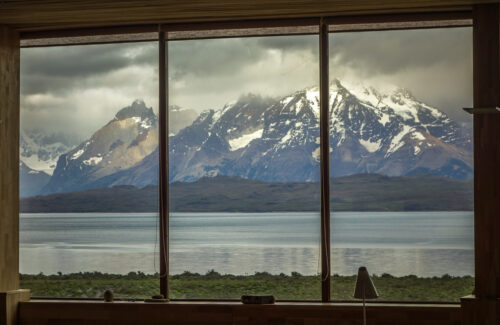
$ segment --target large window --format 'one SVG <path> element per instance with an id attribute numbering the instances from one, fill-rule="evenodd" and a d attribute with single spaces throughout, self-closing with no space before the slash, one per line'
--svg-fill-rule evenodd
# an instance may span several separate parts
<path id="1" fill-rule="evenodd" d="M 472 36 L 470 27 L 365 31 L 370 26 L 330 26 L 329 34 L 324 26 L 265 27 L 241 29 L 183 30 L 187 26 L 170 26 L 178 29 L 160 33 L 158 42 L 24 48 L 21 52 L 21 130 L 20 153 L 21 240 L 20 267 L 22 285 L 31 289 L 34 296 L 82 297 L 101 298 L 107 288 L 120 298 L 145 298 L 161 292 L 172 299 L 238 299 L 245 294 L 271 294 L 281 300 L 352 300 L 358 266 L 367 266 L 382 300 L 403 301 L 456 301 L 473 290 L 473 207 L 472 122 L 460 107 L 472 105 Z M 320 193 L 329 187 L 330 198 Z M 330 99 L 320 100 L 328 91 Z"/>
<path id="2" fill-rule="evenodd" d="M 472 293 L 474 269 L 473 244 L 473 175 L 472 120 L 470 115 L 461 110 L 462 106 L 472 105 L 472 28 L 331 33 L 329 37 L 330 49 L 330 154 L 331 196 L 332 298 L 337 299 L 351 299 L 358 267 L 365 266 L 373 275 L 381 300 L 457 301 L 460 297 Z"/>
<path id="3" fill-rule="evenodd" d="M 119 297 L 148 297 L 158 292 L 158 279 L 154 275 L 159 269 L 156 255 L 158 236 L 157 170 L 158 122 L 157 116 L 158 94 L 157 43 L 142 43 L 34 48 L 21 49 L 21 60 L 20 215 L 20 269 L 23 286 L 30 288 L 33 296 L 88 297 L 102 297 L 105 290 L 110 289 Z"/>
<path id="4" fill-rule="evenodd" d="M 194 121 L 176 133 L 173 129 L 169 136 L 170 218 L 170 281 L 172 298 L 239 298 L 244 294 L 273 294 L 279 299 L 320 299 L 319 256 L 320 239 L 319 134 L 319 73 L 317 35 L 171 41 L 169 45 L 169 87 L 170 117 L 193 111 L 198 115 Z"/>

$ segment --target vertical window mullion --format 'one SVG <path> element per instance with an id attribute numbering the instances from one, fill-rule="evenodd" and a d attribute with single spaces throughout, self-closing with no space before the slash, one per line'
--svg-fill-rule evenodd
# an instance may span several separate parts
<path id="1" fill-rule="evenodd" d="M 321 18 L 319 39 L 320 65 L 320 144 L 321 152 L 320 156 L 321 180 L 321 256 L 322 270 L 321 274 L 322 286 L 322 301 L 326 302 L 330 301 L 330 211 L 329 166 L 329 74 L 329 63 L 328 25 Z"/>
<path id="2" fill-rule="evenodd" d="M 159 36 L 159 138 L 159 193 L 160 227 L 160 291 L 167 299 L 169 295 L 168 277 L 169 273 L 169 251 L 168 247 L 169 241 L 169 201 L 168 148 L 168 93 L 167 89 L 168 85 L 167 80 L 167 48 L 166 33 L 160 27 Z"/>

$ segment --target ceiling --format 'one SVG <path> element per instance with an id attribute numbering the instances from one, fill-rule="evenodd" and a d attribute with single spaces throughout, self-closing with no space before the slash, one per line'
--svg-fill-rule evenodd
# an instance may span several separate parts
<path id="1" fill-rule="evenodd" d="M 78 27 L 113 26 L 164 23 L 216 21 L 273 18 L 285 18 L 331 16 L 376 13 L 415 12 L 469 10 L 473 4 L 498 2 L 499 0 L 344 0 L 147 0 L 0 0 L 0 24 L 5 24 L 22 31 L 33 31 L 63 29 Z"/>

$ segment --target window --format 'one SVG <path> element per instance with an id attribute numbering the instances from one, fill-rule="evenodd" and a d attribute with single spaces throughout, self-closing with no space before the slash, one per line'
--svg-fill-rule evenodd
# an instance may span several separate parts
<path id="1" fill-rule="evenodd" d="M 157 195 L 158 174 L 156 161 L 158 141 L 157 99 L 158 95 L 157 43 L 141 43 L 35 48 L 21 49 L 20 211 L 20 272 L 23 285 L 30 288 L 34 296 L 81 297 L 101 297 L 106 289 L 112 289 L 117 297 L 149 297 L 158 291 L 158 277 L 154 275 L 159 270 L 156 249 L 158 216 Z"/>
<path id="2" fill-rule="evenodd" d="M 319 140 L 318 35 L 313 35 L 171 41 L 168 46 L 169 72 L 170 134 L 169 138 L 170 216 L 170 293 L 172 298 L 240 298 L 242 294 L 274 294 L 277 299 L 320 300 L 319 260 L 320 234 Z M 183 125 L 180 118 L 189 120 Z"/>
<path id="3" fill-rule="evenodd" d="M 472 104 L 472 28 L 445 28 L 445 29 L 351 32 L 331 33 L 329 37 L 330 49 L 330 165 L 332 199 L 331 203 L 332 299 L 351 299 L 358 267 L 365 266 L 371 272 L 381 300 L 455 301 L 472 292 L 474 269 L 473 242 L 473 179 L 472 118 L 460 108 Z"/>
<path id="4" fill-rule="evenodd" d="M 234 30 L 231 24 L 165 26 L 158 43 L 149 36 L 134 35 L 131 43 L 27 48 L 21 51 L 21 133 L 20 154 L 21 238 L 20 269 L 23 286 L 31 288 L 34 296 L 101 297 L 107 288 L 120 298 L 144 298 L 160 292 L 174 299 L 239 299 L 242 294 L 272 294 L 280 300 L 336 300 L 351 300 L 358 266 L 367 266 L 383 301 L 455 301 L 473 290 L 473 179 L 471 118 L 460 109 L 472 104 L 472 54 L 470 21 L 388 24 L 385 28 L 433 27 L 429 29 L 382 30 L 385 25 L 329 25 L 330 34 L 319 32 L 319 21 L 269 22 L 260 27 L 257 23 Z M 331 242 L 323 240 L 322 223 L 329 221 Z M 330 145 L 328 160 L 320 154 L 327 137 Z M 330 44 L 325 53 L 318 42 L 326 34 Z M 67 40 L 68 44 L 91 42 L 84 37 Z M 320 125 L 328 125 L 329 135 L 321 139 Z M 321 198 L 321 187 L 329 187 L 331 197 Z M 328 72 L 330 79 L 320 86 L 320 73 Z M 328 89 L 329 102 L 319 100 Z M 321 206 L 330 205 L 331 211 L 321 212 Z M 127 41 L 126 36 L 108 40 Z M 328 120 L 319 119 L 328 110 Z M 160 233 L 165 225 L 169 236 Z M 45 45 L 33 41 L 29 46 Z"/>

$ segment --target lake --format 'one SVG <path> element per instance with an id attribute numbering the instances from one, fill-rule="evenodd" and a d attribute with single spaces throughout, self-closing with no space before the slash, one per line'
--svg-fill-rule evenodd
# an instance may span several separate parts
<path id="1" fill-rule="evenodd" d="M 171 275 L 186 271 L 204 273 L 213 269 L 219 273 L 238 274 L 252 274 L 265 271 L 273 274 L 297 272 L 305 275 L 318 274 L 321 269 L 319 257 L 320 247 L 320 213 L 309 212 L 291 213 L 172 213 L 170 228 L 170 261 Z M 331 256 L 332 274 L 349 275 L 355 274 L 359 266 L 365 265 L 370 272 L 376 274 L 389 273 L 396 276 L 412 274 L 425 277 L 438 276 L 445 274 L 460 276 L 474 274 L 473 232 L 473 211 L 462 212 L 332 212 L 331 226 L 332 252 Z M 159 271 L 158 252 L 158 215 L 154 213 L 74 213 L 54 214 L 41 213 L 37 214 L 20 214 L 20 272 L 27 274 L 48 274 L 90 271 L 123 274 L 133 271 L 152 273 Z"/>

